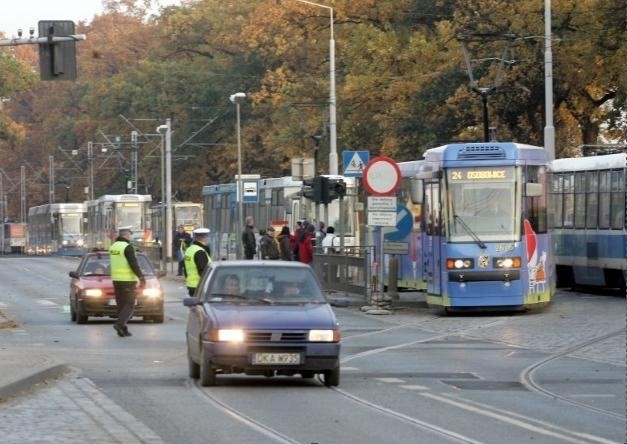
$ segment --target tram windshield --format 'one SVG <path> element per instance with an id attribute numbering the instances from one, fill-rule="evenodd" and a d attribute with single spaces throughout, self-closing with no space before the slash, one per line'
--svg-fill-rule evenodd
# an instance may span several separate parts
<path id="1" fill-rule="evenodd" d="M 82 214 L 78 213 L 67 213 L 60 215 L 60 230 L 62 234 L 82 234 Z"/>
<path id="2" fill-rule="evenodd" d="M 177 225 L 183 225 L 198 226 L 201 219 L 201 210 L 200 206 L 196 205 L 194 206 L 175 206 L 175 220 Z"/>
<path id="3" fill-rule="evenodd" d="M 134 232 L 137 231 L 141 231 L 141 227 L 143 226 L 143 216 L 142 205 L 138 203 L 118 203 L 116 207 L 116 213 L 117 226 L 131 226 Z"/>
<path id="4" fill-rule="evenodd" d="M 515 171 L 514 167 L 497 167 L 495 168 L 456 168 L 447 170 L 448 208 L 448 233 L 450 242 L 475 242 L 479 244 L 488 241 L 517 241 L 520 230 L 517 220 L 516 202 Z"/>

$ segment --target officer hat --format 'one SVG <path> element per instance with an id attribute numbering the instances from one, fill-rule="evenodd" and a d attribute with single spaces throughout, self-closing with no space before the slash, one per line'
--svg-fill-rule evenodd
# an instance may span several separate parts
<path id="1" fill-rule="evenodd" d="M 196 236 L 205 236 L 209 234 L 210 233 L 210 229 L 206 228 L 198 228 L 194 230 L 193 233 Z"/>
<path id="2" fill-rule="evenodd" d="M 129 232 L 132 234 L 132 226 L 123 226 L 118 228 L 118 233 L 121 234 L 124 232 L 128 231 Z"/>

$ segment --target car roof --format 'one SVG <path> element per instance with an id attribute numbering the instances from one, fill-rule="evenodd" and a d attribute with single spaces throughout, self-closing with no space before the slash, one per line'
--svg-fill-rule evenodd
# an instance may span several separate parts
<path id="1" fill-rule="evenodd" d="M 214 261 L 211 267 L 216 269 L 223 268 L 230 268 L 255 266 L 257 268 L 270 268 L 285 267 L 299 269 L 304 269 L 302 268 L 310 269 L 309 265 L 303 263 L 298 261 L 289 261 L 267 260 L 227 260 L 223 261 Z"/>

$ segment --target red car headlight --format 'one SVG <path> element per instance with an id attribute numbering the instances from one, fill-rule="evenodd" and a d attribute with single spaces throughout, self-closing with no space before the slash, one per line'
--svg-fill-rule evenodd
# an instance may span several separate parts
<path id="1" fill-rule="evenodd" d="M 163 295 L 162 294 L 161 290 L 158 288 L 144 288 L 142 291 L 142 296 L 146 297 L 147 298 L 159 298 Z"/>
<path id="2" fill-rule="evenodd" d="M 85 289 L 83 293 L 85 297 L 95 297 L 93 298 L 102 297 L 105 293 L 101 290 L 103 289 L 95 288 L 87 288 L 89 289 Z"/>

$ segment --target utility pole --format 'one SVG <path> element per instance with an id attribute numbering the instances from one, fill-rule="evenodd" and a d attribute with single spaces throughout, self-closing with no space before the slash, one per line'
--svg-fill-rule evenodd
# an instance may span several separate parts
<path id="1" fill-rule="evenodd" d="M 25 179 L 25 167 L 23 164 L 20 168 L 20 181 L 21 201 L 20 222 L 26 223 L 26 202 Z"/>
<path id="2" fill-rule="evenodd" d="M 55 175 L 54 160 L 54 156 L 50 155 L 49 158 L 49 203 L 51 204 L 55 202 L 55 194 L 54 190 L 55 184 L 55 180 L 54 173 Z"/>
<path id="3" fill-rule="evenodd" d="M 94 200 L 94 175 L 93 164 L 94 160 L 93 149 L 93 142 L 89 140 L 87 147 L 88 153 L 89 171 L 89 175 L 88 192 L 89 200 Z"/>
<path id="4" fill-rule="evenodd" d="M 138 132 L 134 130 L 131 133 L 131 186 L 129 191 L 133 194 L 138 194 Z"/>

